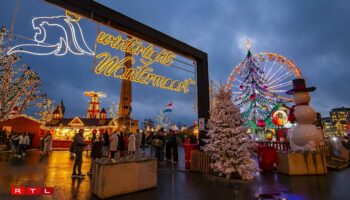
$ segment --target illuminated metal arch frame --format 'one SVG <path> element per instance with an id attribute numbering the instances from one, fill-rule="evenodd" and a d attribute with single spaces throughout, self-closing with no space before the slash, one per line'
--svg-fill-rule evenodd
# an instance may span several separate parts
<path id="1" fill-rule="evenodd" d="M 196 61 L 196 73 L 197 86 L 198 118 L 204 118 L 206 122 L 209 118 L 209 88 L 208 65 L 208 57 L 206 53 L 176 39 L 161 32 L 146 25 L 96 2 L 92 0 L 43 0 L 55 5 L 78 14 L 79 15 L 97 22 L 109 27 L 119 30 L 131 35 L 169 50 L 181 55 L 192 59 Z M 201 130 L 199 135 L 201 139 L 205 136 L 206 132 Z"/>

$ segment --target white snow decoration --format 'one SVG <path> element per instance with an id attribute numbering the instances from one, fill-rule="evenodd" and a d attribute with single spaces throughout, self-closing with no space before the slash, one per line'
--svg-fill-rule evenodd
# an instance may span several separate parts
<path id="1" fill-rule="evenodd" d="M 221 85 L 216 95 L 216 103 L 214 107 L 210 112 L 211 117 L 208 122 L 208 139 L 204 139 L 206 144 L 203 148 L 204 151 L 208 153 L 211 159 L 210 167 L 216 175 L 224 177 L 228 179 L 238 176 L 234 173 L 238 172 L 241 179 L 246 180 L 254 179 L 254 175 L 258 170 L 257 164 L 251 158 L 251 152 L 254 147 L 254 142 L 246 128 L 243 127 L 243 123 L 239 109 L 235 107 L 231 99 L 231 91 L 226 89 Z"/>

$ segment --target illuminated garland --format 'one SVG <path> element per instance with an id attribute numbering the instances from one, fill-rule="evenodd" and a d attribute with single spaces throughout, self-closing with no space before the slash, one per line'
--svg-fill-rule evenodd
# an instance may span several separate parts
<path id="1" fill-rule="evenodd" d="M 112 76 L 115 78 L 117 78 L 131 81 L 146 85 L 152 85 L 153 87 L 157 87 L 178 92 L 188 93 L 190 86 L 196 83 L 193 79 L 189 79 L 182 81 L 177 80 L 173 80 L 164 76 L 159 75 L 152 73 L 154 69 L 146 65 L 127 69 L 125 65 L 126 62 L 131 61 L 134 65 L 135 61 L 133 57 L 126 57 L 120 60 L 118 56 L 111 57 L 111 56 L 108 52 L 104 52 L 97 55 L 96 58 L 102 58 L 102 60 L 95 66 L 94 71 L 97 74 L 102 74 L 102 73 L 106 76 Z"/>
<path id="2" fill-rule="evenodd" d="M 98 36 L 95 42 L 105 45 L 109 46 L 114 49 L 123 51 L 127 53 L 130 53 L 137 56 L 141 55 L 142 57 L 140 61 L 145 65 L 150 65 L 154 63 L 154 62 L 158 62 L 164 65 L 168 66 L 172 64 L 173 64 L 176 55 L 170 51 L 166 50 L 167 49 L 162 49 L 161 52 L 157 52 L 152 44 L 149 44 L 147 47 L 143 46 L 143 42 L 140 41 L 135 38 L 128 37 L 128 38 L 124 40 L 120 35 L 116 36 L 101 31 Z"/>

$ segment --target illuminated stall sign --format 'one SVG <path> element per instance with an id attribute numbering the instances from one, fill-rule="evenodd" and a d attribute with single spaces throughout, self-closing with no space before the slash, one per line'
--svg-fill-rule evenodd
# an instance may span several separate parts
<path id="1" fill-rule="evenodd" d="M 110 76 L 121 79 L 128 80 L 146 85 L 150 85 L 161 88 L 178 92 L 189 93 L 189 86 L 195 84 L 195 81 L 191 79 L 187 79 L 183 81 L 174 80 L 167 77 L 152 73 L 154 69 L 148 66 L 156 62 L 157 62 L 166 66 L 170 66 L 174 62 L 175 54 L 167 50 L 163 49 L 159 52 L 155 50 L 153 45 L 149 44 L 146 46 L 140 41 L 134 38 L 123 39 L 120 35 L 116 36 L 101 31 L 96 40 L 97 43 L 108 46 L 114 49 L 118 50 L 138 56 L 141 56 L 140 61 L 141 65 L 134 68 L 127 69 L 125 66 L 126 61 L 135 64 L 135 57 L 125 57 L 121 59 L 117 56 L 112 56 L 107 52 L 102 52 L 95 57 L 102 60 L 94 67 L 94 72 L 97 74 L 103 74 L 106 76 Z"/>

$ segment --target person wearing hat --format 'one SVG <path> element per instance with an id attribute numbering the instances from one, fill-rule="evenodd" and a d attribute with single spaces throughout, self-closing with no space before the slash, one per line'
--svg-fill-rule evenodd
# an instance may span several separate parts
<path id="1" fill-rule="evenodd" d="M 73 168 L 72 178 L 77 178 L 81 179 L 85 177 L 84 176 L 81 172 L 82 160 L 82 155 L 84 147 L 88 145 L 84 143 L 83 132 L 84 134 L 84 129 L 79 129 L 79 132 L 75 135 L 73 139 L 74 147 L 74 152 L 76 156 Z M 76 173 L 76 170 L 78 170 L 78 173 Z"/>
<path id="2" fill-rule="evenodd" d="M 292 80 L 293 85 L 293 89 L 290 90 L 285 93 L 289 95 L 294 95 L 295 93 L 302 92 L 311 92 L 315 91 L 316 88 L 314 87 L 306 87 L 306 84 L 305 79 L 301 78 L 297 78 L 297 79 Z M 304 105 L 308 105 L 308 103 L 298 103 L 300 104 L 293 105 L 290 109 L 290 113 L 288 117 L 288 120 L 292 123 L 294 123 L 296 119 L 295 120 L 294 111 L 295 106 Z"/>

